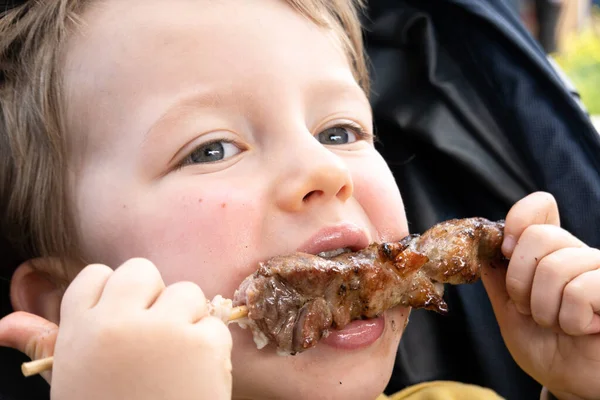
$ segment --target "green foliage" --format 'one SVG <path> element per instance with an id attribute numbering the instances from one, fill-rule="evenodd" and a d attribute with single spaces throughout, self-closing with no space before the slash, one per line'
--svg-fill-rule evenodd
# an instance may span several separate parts
<path id="1" fill-rule="evenodd" d="M 559 54 L 552 56 L 571 80 L 581 95 L 583 103 L 592 115 L 600 115 L 600 16 L 597 11 L 591 27 L 577 35 L 569 38 L 564 50 Z"/>

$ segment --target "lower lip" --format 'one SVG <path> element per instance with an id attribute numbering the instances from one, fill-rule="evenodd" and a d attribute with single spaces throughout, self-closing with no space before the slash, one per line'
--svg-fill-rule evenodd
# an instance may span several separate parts
<path id="1" fill-rule="evenodd" d="M 357 349 L 369 346 L 382 336 L 385 325 L 385 320 L 383 316 L 374 319 L 354 321 L 347 325 L 342 330 L 332 330 L 327 337 L 322 339 L 321 343 L 338 349 L 351 350 Z"/>

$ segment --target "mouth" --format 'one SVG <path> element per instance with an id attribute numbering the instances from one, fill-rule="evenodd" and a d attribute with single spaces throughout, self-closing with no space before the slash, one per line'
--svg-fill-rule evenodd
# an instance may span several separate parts
<path id="1" fill-rule="evenodd" d="M 352 252 L 361 250 L 369 246 L 371 239 L 365 230 L 354 224 L 348 223 L 342 223 L 326 227 L 320 230 L 296 250 L 326 258 L 331 258 L 347 252 Z"/>

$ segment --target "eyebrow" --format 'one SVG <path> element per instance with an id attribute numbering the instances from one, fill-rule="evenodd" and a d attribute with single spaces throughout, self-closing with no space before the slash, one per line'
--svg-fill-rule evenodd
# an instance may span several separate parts
<path id="1" fill-rule="evenodd" d="M 161 116 L 154 121 L 144 136 L 144 142 L 150 141 L 153 135 L 152 134 L 160 125 L 174 116 L 178 116 L 178 112 L 187 108 L 202 109 L 216 109 L 231 105 L 231 99 L 236 92 L 230 88 L 224 95 L 223 87 L 213 87 L 192 91 L 181 96 L 172 102 Z M 306 96 L 310 98 L 316 98 L 327 100 L 333 97 L 338 98 L 341 96 L 347 97 L 354 101 L 358 100 L 369 107 L 369 113 L 371 113 L 370 104 L 369 100 L 367 96 L 358 84 L 350 85 L 347 80 L 330 78 L 330 79 L 325 78 L 312 81 L 307 85 Z"/>
<path id="2" fill-rule="evenodd" d="M 218 108 L 223 106 L 226 102 L 226 100 L 220 92 L 216 90 L 208 90 L 197 91 L 183 95 L 170 104 L 157 120 L 154 121 L 148 130 L 145 135 L 145 141 L 150 137 L 152 133 L 156 128 L 158 126 L 178 111 L 189 107 L 198 108 Z"/>
<path id="3" fill-rule="evenodd" d="M 333 79 L 322 79 L 311 82 L 308 91 L 311 96 L 315 96 L 324 97 L 324 95 L 328 95 L 332 92 L 336 93 L 336 95 L 342 94 L 349 95 L 354 98 L 359 98 L 369 104 L 368 98 L 367 96 L 357 83 L 349 85 L 347 80 Z"/>

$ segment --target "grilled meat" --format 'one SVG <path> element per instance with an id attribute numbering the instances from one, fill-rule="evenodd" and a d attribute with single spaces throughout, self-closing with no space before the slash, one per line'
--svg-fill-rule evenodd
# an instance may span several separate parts
<path id="1" fill-rule="evenodd" d="M 246 323 L 251 327 L 257 347 L 262 348 L 269 342 L 274 342 L 281 354 L 295 354 L 311 348 L 332 329 L 341 329 L 353 320 L 375 318 L 387 310 L 400 305 L 427 309 L 443 313 L 448 310 L 443 298 L 443 283 L 456 284 L 471 283 L 479 280 L 482 263 L 505 263 L 500 250 L 504 226 L 503 222 L 492 222 L 482 218 L 450 220 L 436 225 L 421 235 L 411 235 L 396 243 L 373 244 L 361 251 L 346 253 L 330 258 L 302 253 L 276 257 L 260 264 L 258 270 L 243 281 L 234 297 L 234 306 L 245 305 L 249 308 Z"/>

